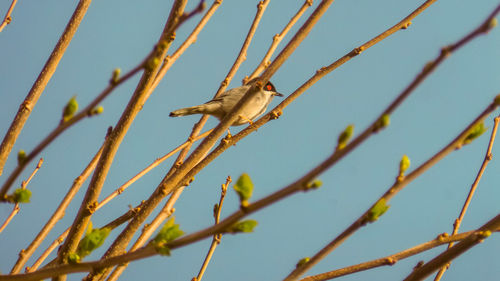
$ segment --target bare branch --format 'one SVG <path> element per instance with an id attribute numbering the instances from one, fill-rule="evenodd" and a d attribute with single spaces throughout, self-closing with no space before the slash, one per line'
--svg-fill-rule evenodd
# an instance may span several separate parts
<path id="1" fill-rule="evenodd" d="M 17 0 L 12 0 L 11 4 L 4 18 L 4 19 L 0 25 L 0 31 L 1 33 L 4 28 L 4 27 L 11 23 L 12 19 L 11 15 L 14 8 L 16 4 Z"/>
<path id="2" fill-rule="evenodd" d="M 0 146 L 0 175 L 2 174 L 3 168 L 12 149 L 21 131 L 31 112 L 49 81 L 54 73 L 65 51 L 77 30 L 90 4 L 91 0 L 80 0 L 73 14 L 57 44 L 27 96 L 20 106 L 18 111 Z M 2 189 L 0 192 L 0 199 L 5 195 L 6 191 Z"/>

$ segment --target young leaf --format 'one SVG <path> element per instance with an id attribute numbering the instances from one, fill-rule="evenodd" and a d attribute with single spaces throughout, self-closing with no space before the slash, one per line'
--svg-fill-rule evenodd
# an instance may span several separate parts
<path id="1" fill-rule="evenodd" d="M 173 217 L 166 222 L 160 231 L 153 240 L 152 242 L 155 248 L 159 254 L 164 255 L 170 256 L 170 250 L 167 245 L 169 241 L 170 242 L 183 235 L 185 233 L 179 229 L 179 225 L 175 223 L 175 218 Z"/>
<path id="2" fill-rule="evenodd" d="M 76 99 L 76 96 L 73 96 L 68 102 L 64 108 L 63 111 L 63 122 L 66 122 L 70 120 L 76 112 L 78 109 L 78 103 Z"/>
<path id="3" fill-rule="evenodd" d="M 104 242 L 107 237 L 112 230 L 109 228 L 102 228 L 92 229 L 92 224 L 90 223 L 87 229 L 86 234 L 83 238 L 79 243 L 75 254 L 79 257 L 80 260 L 87 256 L 94 250 L 100 247 Z"/>
<path id="4" fill-rule="evenodd" d="M 369 212 L 367 220 L 370 222 L 374 222 L 375 221 L 387 211 L 390 207 L 390 206 L 386 204 L 386 202 L 385 198 L 383 198 L 379 200 Z"/>
<path id="5" fill-rule="evenodd" d="M 348 125 L 344 131 L 339 135 L 338 140 L 337 150 L 340 150 L 344 148 L 345 147 L 352 136 L 354 131 L 354 125 L 350 124 L 351 125 Z"/>
<path id="6" fill-rule="evenodd" d="M 487 131 L 488 128 L 484 126 L 484 122 L 483 122 L 476 124 L 469 132 L 469 133 L 466 137 L 463 142 L 463 145 L 466 145 L 470 143 L 475 139 L 482 135 L 483 133 Z"/>
<path id="7" fill-rule="evenodd" d="M 240 199 L 240 202 L 244 205 L 243 201 L 244 202 L 248 202 L 252 195 L 254 186 L 249 175 L 245 173 L 243 173 L 238 179 L 237 181 L 233 187 Z"/>
<path id="8" fill-rule="evenodd" d="M 237 233 L 248 233 L 253 232 L 253 229 L 257 226 L 258 222 L 255 220 L 244 220 L 246 221 L 241 221 L 234 224 L 227 229 L 226 232 L 234 234 Z"/>
<path id="9" fill-rule="evenodd" d="M 400 162 L 399 170 L 399 174 L 400 176 L 404 175 L 405 171 L 409 168 L 411 163 L 409 157 L 407 155 L 403 155 L 403 156 Z"/>
<path id="10" fill-rule="evenodd" d="M 17 188 L 11 196 L 13 202 L 18 203 L 28 203 L 30 202 L 30 198 L 32 194 L 30 190 L 29 189 Z"/>

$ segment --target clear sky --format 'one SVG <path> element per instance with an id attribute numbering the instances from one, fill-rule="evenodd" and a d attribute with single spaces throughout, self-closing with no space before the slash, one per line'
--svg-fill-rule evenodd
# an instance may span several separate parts
<path id="1" fill-rule="evenodd" d="M 254 233 L 223 237 L 203 280 L 279 280 L 285 277 L 302 257 L 313 255 L 355 220 L 395 181 L 401 156 L 407 153 L 412 163 L 411 170 L 424 162 L 450 141 L 491 102 L 500 91 L 500 31 L 496 28 L 453 54 L 396 110 L 387 129 L 372 137 L 321 176 L 324 185 L 317 191 L 297 194 L 251 216 L 260 222 Z M 441 47 L 456 41 L 477 26 L 499 3 L 493 0 L 472 1 L 440 0 L 416 18 L 407 30 L 400 31 L 364 52 L 321 80 L 287 108 L 278 120 L 270 122 L 228 150 L 201 172 L 176 204 L 176 220 L 187 234 L 213 224 L 212 207 L 220 197 L 220 186 L 229 174 L 234 180 L 245 171 L 255 183 L 254 201 L 296 180 L 332 153 L 339 133 L 349 124 L 355 124 L 355 134 L 363 130 L 414 78 L 426 63 L 437 56 Z M 174 65 L 138 115 L 119 149 L 103 188 L 103 198 L 154 160 L 184 141 L 198 117 L 169 118 L 168 113 L 172 110 L 205 102 L 214 94 L 236 57 L 256 11 L 257 1 L 225 0 L 194 44 Z M 29 151 L 58 124 L 63 106 L 75 94 L 82 108 L 107 86 L 113 68 L 120 67 L 124 73 L 137 65 L 154 45 L 168 16 L 172 1 L 108 1 L 94 1 L 55 73 L 27 122 L 0 179 L 2 183 L 17 164 L 15 154 L 20 148 Z M 449 232 L 484 157 L 494 116 L 485 121 L 490 130 L 472 144 L 452 153 L 408 186 L 390 202 L 391 208 L 381 219 L 359 231 L 307 274 L 314 274 L 389 255 L 432 239 L 442 232 Z M 101 144 L 108 127 L 116 124 L 138 81 L 138 75 L 117 89 L 102 104 L 105 113 L 75 125 L 43 151 L 44 165 L 29 186 L 33 194 L 30 204 L 22 205 L 20 213 L 0 236 L 0 272 L 9 273 L 20 250 L 29 244 Z M 291 57 L 271 79 L 279 92 L 289 95 L 321 67 L 327 65 L 404 18 L 424 1 L 355 1 L 337 0 Z M 34 82 L 72 14 L 77 1 L 19 1 L 12 16 L 14 21 L 0 33 L 0 132 L 3 137 L 15 113 Z M 189 280 L 197 274 L 210 243 L 208 239 L 173 252 L 171 257 L 154 257 L 132 263 L 122 276 L 122 280 Z M 229 87 L 241 86 L 241 79 L 256 67 L 271 42 L 272 36 L 281 30 L 304 1 L 271 0 L 243 64 Z M 493 236 L 455 261 L 443 280 L 497 280 L 500 270 L 498 265 L 499 239 Z M 498 144 L 493 149 L 493 156 L 462 225 L 462 231 L 475 229 L 500 212 Z M 92 219 L 95 226 L 101 226 L 149 196 L 172 163 L 170 159 L 137 182 L 118 198 L 95 214 Z M 405 277 L 420 260 L 427 261 L 440 252 L 443 247 L 386 267 L 342 277 L 342 280 L 399 280 Z M 83 196 L 82 189 L 64 217 L 35 254 L 39 255 L 73 220 Z M 180 28 L 171 50 L 175 50 L 200 19 L 198 15 Z M 222 212 L 223 218 L 238 209 L 238 197 L 230 190 Z M 8 204 L 0 204 L 0 221 L 4 220 L 13 207 Z M 85 260 L 99 259 L 108 243 Z M 1 18 L 11 2 L 6 0 L 0 3 Z M 318 4 L 317 0 L 299 22 L 299 27 Z M 16 184 L 27 177 L 36 163 L 32 163 Z M 124 227 L 120 227 L 107 238 L 112 241 Z M 218 121 L 211 117 L 206 128 L 214 127 Z M 80 280 L 84 274 L 74 274 L 68 280 Z M 189 1 L 187 10 L 194 8 L 199 1 Z M 244 127 L 232 128 L 234 134 Z"/>

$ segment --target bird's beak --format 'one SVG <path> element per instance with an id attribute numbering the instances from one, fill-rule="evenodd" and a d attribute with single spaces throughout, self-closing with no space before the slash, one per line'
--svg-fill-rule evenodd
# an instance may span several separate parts
<path id="1" fill-rule="evenodd" d="M 274 92 L 273 95 L 276 96 L 283 97 L 284 95 L 280 93 L 276 92 Z"/>

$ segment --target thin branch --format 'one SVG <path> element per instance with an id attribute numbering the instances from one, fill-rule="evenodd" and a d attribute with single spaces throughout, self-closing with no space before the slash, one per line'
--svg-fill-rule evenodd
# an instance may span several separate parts
<path id="1" fill-rule="evenodd" d="M 477 119 L 466 128 L 458 137 L 427 161 L 416 169 L 402 180 L 397 180 L 395 184 L 391 187 L 388 190 L 377 202 L 381 199 L 388 201 L 407 185 L 410 182 L 444 157 L 462 144 L 463 140 L 474 125 L 483 121 L 485 117 L 491 113 L 498 105 L 495 97 L 495 101 L 489 105 L 487 109 L 480 114 Z M 391 112 L 392 106 L 405 97 L 405 92 L 410 92 L 422 81 L 446 58 L 454 51 L 455 51 L 478 36 L 487 32 L 490 28 L 490 23 L 494 16 L 500 9 L 500 4 L 495 10 L 481 25 L 454 44 L 442 49 L 440 55 L 435 60 L 428 63 L 422 72 L 385 112 Z M 366 212 L 326 246 L 313 256 L 307 263 L 291 272 L 285 280 L 294 280 L 298 278 L 334 250 L 356 231 L 366 224 L 366 219 L 376 202 Z M 344 150 L 348 150 L 353 145 L 358 138 L 349 144 Z"/>
<path id="2" fill-rule="evenodd" d="M 437 0 L 429 0 L 424 3 L 408 16 L 395 25 L 363 44 L 326 67 L 323 67 L 319 70 L 310 78 L 289 96 L 267 114 L 262 117 L 246 128 L 226 141 L 219 144 L 212 152 L 193 168 L 189 172 L 180 182 L 185 182 L 194 176 L 204 168 L 224 151 L 268 122 L 277 118 L 282 114 L 283 109 L 305 92 L 311 86 L 329 73 L 348 61 L 352 58 L 360 54 L 362 50 L 365 50 L 393 34 L 397 31 L 407 27 L 413 18 L 422 12 Z M 425 69 L 383 112 L 370 126 L 346 147 L 331 158 L 334 162 L 338 161 L 364 141 L 374 133 L 378 132 L 379 128 L 379 120 L 385 115 L 391 114 L 404 100 L 424 79 L 427 75 L 431 73 L 434 67 Z"/>
<path id="3" fill-rule="evenodd" d="M 80 208 L 66 240 L 58 254 L 58 263 L 66 263 L 69 253 L 74 252 L 92 214 L 103 185 L 115 156 L 118 148 L 135 118 L 143 106 L 146 101 L 146 95 L 158 71 L 160 66 L 158 62 L 163 60 L 174 38 L 173 34 L 179 18 L 183 13 L 187 0 L 176 0 L 174 4 L 164 29 L 156 46 L 153 54 L 148 60 L 147 66 L 135 91 L 122 115 L 105 143 L 101 158 L 98 163 L 83 202 Z"/>
<path id="4" fill-rule="evenodd" d="M 0 175 L 2 174 L 4 166 L 11 151 L 21 131 L 31 112 L 56 69 L 61 59 L 80 24 L 90 4 L 91 0 L 80 0 L 72 16 L 59 40 L 44 66 L 33 86 L 20 107 L 0 146 Z M 6 194 L 6 190 L 0 190 L 0 199 Z"/>
<path id="5" fill-rule="evenodd" d="M 12 269 L 10 274 L 14 274 L 20 272 L 22 268 L 33 254 L 49 233 L 58 221 L 64 216 L 66 209 L 78 191 L 81 186 L 90 175 L 94 169 L 102 151 L 102 147 L 96 154 L 91 161 L 83 171 L 74 181 L 71 187 L 68 191 L 64 198 L 56 209 L 56 210 L 34 239 L 27 248 L 20 251 L 18 260 Z"/>
<path id="6" fill-rule="evenodd" d="M 72 118 L 65 122 L 62 122 L 46 137 L 30 152 L 22 163 L 19 163 L 15 170 L 9 175 L 9 177 L 3 185 L 0 191 L 0 201 L 2 201 L 9 189 L 27 165 L 33 159 L 50 144 L 61 134 L 73 125 L 87 117 L 90 117 L 94 115 L 93 110 L 117 87 L 126 81 L 144 68 L 145 60 L 121 77 L 116 80 L 112 79 L 107 87 L 88 105 Z"/>
<path id="7" fill-rule="evenodd" d="M 167 174 L 155 191 L 145 203 L 139 214 L 135 217 L 118 237 L 104 255 L 104 257 L 109 257 L 120 253 L 124 250 L 136 231 L 161 201 L 168 193 L 163 192 L 162 184 L 168 180 L 172 176 L 179 171 L 178 168 L 183 166 L 182 161 L 187 154 L 190 146 L 187 146 L 179 155 L 175 163 L 176 163 Z M 259 3 L 257 13 L 251 26 L 239 55 L 228 74 L 216 94 L 217 95 L 223 92 L 228 82 L 232 77 L 243 60 L 243 57 L 254 33 L 257 27 L 263 12 L 264 12 L 269 0 L 265 0 L 267 1 Z M 196 136 L 203 126 L 207 119 L 205 115 L 194 127 L 192 132 L 189 138 Z M 143 233 L 140 237 L 146 237 L 145 232 L 147 231 L 152 233 L 155 228 L 149 227 Z M 159 221 L 155 225 L 159 226 L 161 221 L 166 218 L 165 216 L 158 218 L 158 217 L 153 221 Z M 104 269 L 101 275 L 107 275 L 110 269 Z M 164 209 L 165 213 L 168 213 L 168 207 L 169 203 L 167 202 Z M 181 192 L 176 192 L 176 198 L 180 195 Z M 137 240 L 135 245 L 139 245 Z M 172 206 L 175 201 L 172 201 Z M 203 153 L 202 157 L 206 155 Z M 118 269 L 122 271 L 124 269 Z"/>
<path id="8" fill-rule="evenodd" d="M 281 32 L 282 33 L 277 34 L 273 37 L 273 41 L 267 52 L 262 60 L 257 67 L 250 76 L 245 77 L 243 80 L 243 85 L 255 78 L 271 63 L 270 59 L 277 48 L 279 44 L 289 31 L 295 24 L 309 7 L 312 6 L 313 2 L 312 0 L 306 0 L 302 6 L 296 14 L 292 17 L 288 23 Z"/>
<path id="9" fill-rule="evenodd" d="M 456 245 L 448 249 L 430 261 L 420 267 L 416 268 L 413 272 L 404 279 L 404 281 L 411 281 L 422 280 L 431 274 L 435 271 L 448 263 L 452 260 L 468 250 L 474 246 L 480 243 L 500 227 L 500 214 L 482 226 L 472 234 L 460 242 Z"/>
<path id="10" fill-rule="evenodd" d="M 479 182 L 480 181 L 488 163 L 491 161 L 492 157 L 491 151 L 494 143 L 498 127 L 500 116 L 497 116 L 494 120 L 494 125 L 488 146 L 485 157 L 476 177 L 472 185 L 468 195 L 465 201 L 458 218 L 454 221 L 452 235 L 458 233 L 459 228 L 467 210 L 471 200 L 474 194 Z M 436 276 L 434 280 L 436 281 L 440 280 L 442 276 L 449 267 L 449 264 L 440 269 Z M 452 247 L 454 243 L 452 242 L 448 244 L 448 249 Z"/>
<path id="11" fill-rule="evenodd" d="M 222 233 L 218 233 L 213 235 L 212 243 L 211 244 L 209 250 L 203 263 L 197 276 L 192 279 L 192 281 L 200 281 L 202 278 L 210 260 L 212 257 L 216 247 L 221 243 Z M 218 204 L 214 206 L 214 214 L 215 224 L 218 224 L 220 220 L 220 216 L 222 208 L 223 203 L 226 195 L 228 186 L 232 181 L 231 177 L 228 176 L 225 184 L 222 184 L 221 189 L 221 194 L 220 199 Z"/>
<path id="12" fill-rule="evenodd" d="M 318 281 L 329 280 L 343 276 L 383 266 L 391 266 L 402 260 L 447 243 L 456 241 L 460 241 L 464 239 L 475 231 L 470 231 L 465 233 L 457 234 L 450 236 L 445 233 L 432 240 L 413 247 L 392 255 L 362 263 L 327 272 L 303 278 L 299 281 Z"/>
<path id="13" fill-rule="evenodd" d="M 9 215 L 5 221 L 0 227 L 0 233 L 3 231 L 13 218 L 19 211 L 20 210 L 19 203 L 16 202 L 12 211 Z M 40 168 L 43 163 L 43 158 L 41 158 L 38 163 L 36 167 L 27 180 L 22 182 L 21 188 L 24 189 L 26 189 L 26 187 L 37 172 Z"/>
<path id="14" fill-rule="evenodd" d="M 16 4 L 17 0 L 12 0 L 11 4 L 5 16 L 3 21 L 0 25 L 0 31 L 1 33 L 4 28 L 4 27 L 11 23 L 12 19 L 11 15 L 14 8 Z"/>
<path id="15" fill-rule="evenodd" d="M 136 181 L 170 157 L 182 149 L 189 145 L 191 145 L 198 140 L 203 138 L 207 136 L 212 130 L 208 130 L 208 131 L 194 138 L 190 138 L 185 142 L 163 156 L 157 159 L 152 163 L 121 186 L 101 201 L 96 209 L 97 210 L 106 204 L 114 198 L 124 192 L 125 189 L 131 185 Z"/>

